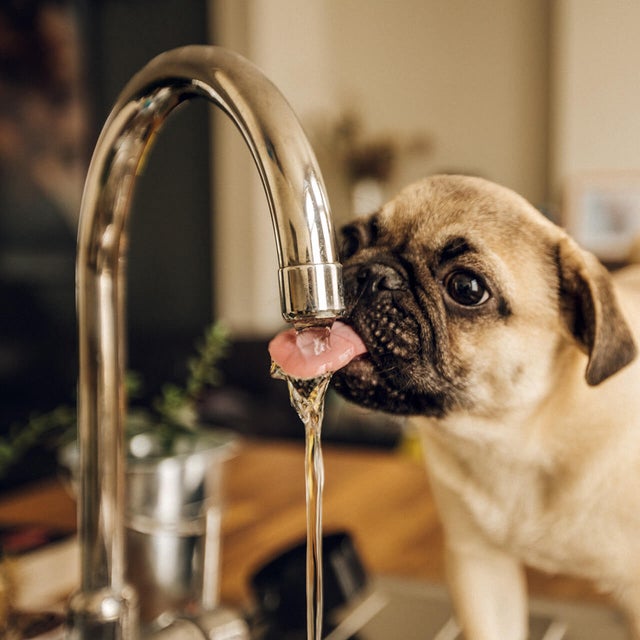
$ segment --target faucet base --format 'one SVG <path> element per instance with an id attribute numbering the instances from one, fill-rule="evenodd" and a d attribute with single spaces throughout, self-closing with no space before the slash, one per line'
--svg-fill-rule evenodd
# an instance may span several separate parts
<path id="1" fill-rule="evenodd" d="M 127 586 L 119 593 L 106 589 L 78 592 L 72 596 L 69 604 L 66 635 L 67 640 L 84 640 L 88 638 L 95 640 L 119 640 L 123 638 L 137 638 L 139 628 L 137 611 L 138 605 L 136 591 Z"/>

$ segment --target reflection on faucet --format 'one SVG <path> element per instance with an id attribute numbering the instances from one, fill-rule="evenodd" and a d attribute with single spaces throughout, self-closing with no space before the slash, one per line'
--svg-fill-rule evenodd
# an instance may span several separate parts
<path id="1" fill-rule="evenodd" d="M 277 89 L 250 63 L 234 53 L 215 47 L 189 46 L 157 56 L 128 83 L 115 106 L 97 144 L 86 181 L 80 217 L 77 265 L 77 296 L 80 350 L 79 408 L 80 467 L 81 471 L 79 534 L 81 550 L 81 586 L 70 602 L 69 637 L 80 640 L 127 640 L 138 636 L 137 596 L 125 581 L 123 424 L 125 420 L 124 372 L 125 368 L 125 258 L 127 243 L 127 221 L 135 180 L 154 139 L 167 116 L 183 102 L 202 96 L 220 107 L 237 125 L 250 149 L 263 182 L 273 222 L 280 269 L 279 278 L 283 317 L 297 326 L 329 323 L 343 311 L 341 276 L 326 194 L 315 158 L 298 120 Z"/>

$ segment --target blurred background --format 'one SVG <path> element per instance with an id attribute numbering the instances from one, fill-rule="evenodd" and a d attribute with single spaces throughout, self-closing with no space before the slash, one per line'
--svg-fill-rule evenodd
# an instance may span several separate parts
<path id="1" fill-rule="evenodd" d="M 515 189 L 557 222 L 577 229 L 596 212 L 616 214 L 616 251 L 602 256 L 616 265 L 625 261 L 637 229 L 640 158 L 640 88 L 636 80 L 640 46 L 636 36 L 640 6 L 634 2 L 589 0 L 399 0 L 189 0 L 4 0 L 0 5 L 0 437 L 38 413 L 75 400 L 77 368 L 74 287 L 75 234 L 83 180 L 95 141 L 110 109 L 128 78 L 159 52 L 186 44 L 211 43 L 233 48 L 260 66 L 290 101 L 308 133 L 320 161 L 338 225 L 374 208 L 406 183 L 436 171 L 477 174 Z M 246 433 L 267 437 L 302 437 L 282 384 L 268 379 L 267 341 L 280 327 L 276 256 L 265 198 L 244 142 L 227 119 L 203 104 L 191 103 L 167 122 L 138 184 L 130 225 L 128 308 L 130 368 L 141 372 L 149 396 L 166 381 L 180 380 L 195 341 L 212 319 L 220 319 L 230 330 L 231 350 L 223 365 L 224 384 L 210 404 L 211 418 Z M 394 423 L 363 427 L 357 424 L 328 430 L 328 438 L 379 446 L 394 444 L 399 432 Z M 3 483 L 13 484 L 56 466 L 46 446 Z M 600 194 L 613 190 L 614 205 Z"/>

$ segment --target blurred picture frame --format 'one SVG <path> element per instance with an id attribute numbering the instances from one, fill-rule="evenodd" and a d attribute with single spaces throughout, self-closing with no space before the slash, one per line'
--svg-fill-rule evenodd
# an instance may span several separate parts
<path id="1" fill-rule="evenodd" d="M 595 254 L 604 264 L 623 264 L 629 261 L 630 257 L 640 242 L 640 170 L 612 171 L 589 172 L 573 175 L 567 182 L 564 200 L 563 214 L 561 222 L 568 232 L 581 246 Z"/>

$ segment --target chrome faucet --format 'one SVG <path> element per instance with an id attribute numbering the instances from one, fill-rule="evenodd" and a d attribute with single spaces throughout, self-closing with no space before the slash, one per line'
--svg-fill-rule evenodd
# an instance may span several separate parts
<path id="1" fill-rule="evenodd" d="M 343 312 L 341 266 L 338 261 L 327 196 L 315 156 L 293 111 L 273 84 L 251 63 L 231 51 L 209 46 L 189 46 L 160 54 L 129 81 L 109 116 L 94 151 L 85 185 L 79 223 L 77 266 L 77 296 L 80 360 L 78 414 L 80 453 L 79 540 L 81 551 L 81 584 L 69 604 L 68 637 L 74 640 L 128 640 L 139 637 L 137 593 L 126 583 L 124 517 L 124 427 L 126 416 L 124 377 L 126 354 L 125 305 L 127 222 L 136 177 L 160 127 L 175 108 L 190 99 L 202 96 L 221 108 L 234 122 L 250 148 L 264 186 L 274 227 L 279 264 L 279 283 L 283 318 L 299 327 L 329 323 Z"/>

